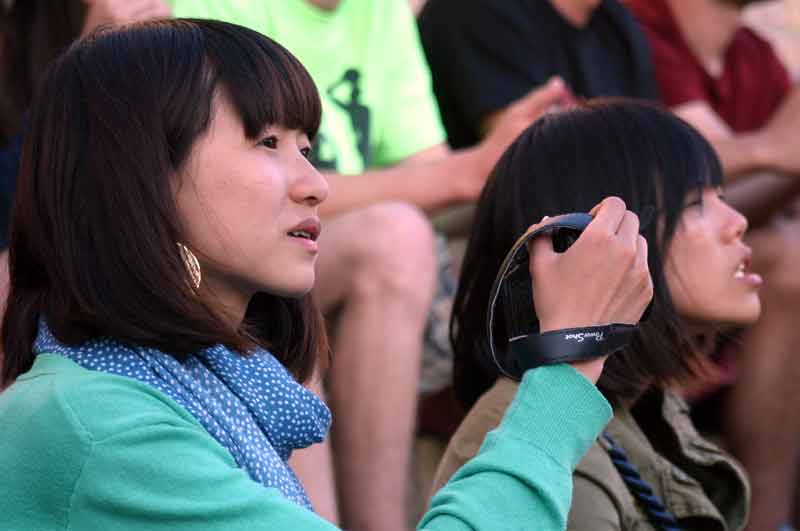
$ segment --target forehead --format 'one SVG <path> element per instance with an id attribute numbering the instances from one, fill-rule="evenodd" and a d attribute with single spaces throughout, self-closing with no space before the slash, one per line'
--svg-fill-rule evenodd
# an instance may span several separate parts
<path id="1" fill-rule="evenodd" d="M 209 130 L 227 130 L 240 132 L 244 136 L 244 125 L 242 120 L 229 98 L 223 90 L 217 90 L 211 102 Z"/>

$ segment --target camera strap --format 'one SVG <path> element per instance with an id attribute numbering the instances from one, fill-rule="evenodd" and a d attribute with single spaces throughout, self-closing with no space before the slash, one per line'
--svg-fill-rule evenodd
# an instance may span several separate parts
<path id="1" fill-rule="evenodd" d="M 585 213 L 573 213 L 550 219 L 547 224 L 534 227 L 521 236 L 507 254 L 493 283 L 487 315 L 487 331 L 488 345 L 493 361 L 502 374 L 513 379 L 520 379 L 526 370 L 544 365 L 588 360 L 613 354 L 626 346 L 637 329 L 636 325 L 620 324 L 556 330 L 538 334 L 538 322 L 533 314 L 533 301 L 531 281 L 528 269 L 528 244 L 532 239 L 545 234 L 551 234 L 555 251 L 563 252 L 572 244 L 593 218 Z M 509 340 L 505 347 L 495 346 L 494 332 L 497 304 L 504 306 L 504 319 Z"/>
<path id="2" fill-rule="evenodd" d="M 520 367 L 523 371 L 543 365 L 590 360 L 595 358 L 612 354 L 624 348 L 638 327 L 634 325 L 620 324 L 613 324 L 604 326 L 563 329 L 514 337 L 509 340 L 509 348 L 518 361 Z"/>

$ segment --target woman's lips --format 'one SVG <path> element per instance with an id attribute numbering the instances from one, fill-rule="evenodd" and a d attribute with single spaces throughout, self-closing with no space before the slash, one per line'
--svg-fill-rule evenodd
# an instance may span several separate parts
<path id="1" fill-rule="evenodd" d="M 734 274 L 734 278 L 747 284 L 754 287 L 760 287 L 763 283 L 763 279 L 759 274 L 749 271 L 748 272 L 749 262 L 749 258 L 739 264 Z"/>
<path id="2" fill-rule="evenodd" d="M 318 252 L 318 243 L 312 239 L 305 237 L 298 236 L 294 236 L 290 234 L 289 237 L 295 242 L 303 247 L 308 251 L 314 254 Z"/>

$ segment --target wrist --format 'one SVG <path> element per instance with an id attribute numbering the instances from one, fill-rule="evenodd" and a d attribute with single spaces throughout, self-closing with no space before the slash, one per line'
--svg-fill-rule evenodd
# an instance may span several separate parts
<path id="1" fill-rule="evenodd" d="M 569 364 L 578 372 L 593 384 L 596 384 L 600 377 L 604 368 L 604 364 L 607 358 L 608 357 L 603 357 L 587 361 L 573 362 Z"/>
<path id="2" fill-rule="evenodd" d="M 451 194 L 454 203 L 458 204 L 476 201 L 483 189 L 485 182 L 494 166 L 484 142 L 474 147 L 460 150 L 453 156 L 457 163 L 451 174 L 458 177 L 449 179 L 451 183 Z"/>
<path id="3" fill-rule="evenodd" d="M 560 330 L 598 326 L 598 323 L 590 323 L 576 324 L 575 319 L 564 318 L 566 319 L 552 319 L 547 321 L 543 320 L 540 320 L 539 325 L 539 334 Z"/>
<path id="4" fill-rule="evenodd" d="M 743 141 L 740 146 L 743 147 L 747 157 L 751 162 L 751 167 L 756 170 L 767 169 L 775 166 L 776 158 L 773 148 L 775 144 L 765 132 L 748 134 L 743 135 Z"/>

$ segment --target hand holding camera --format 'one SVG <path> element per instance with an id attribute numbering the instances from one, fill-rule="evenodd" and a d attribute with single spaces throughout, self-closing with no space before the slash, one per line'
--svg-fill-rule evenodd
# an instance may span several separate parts
<path id="1" fill-rule="evenodd" d="M 639 218 L 632 212 L 627 210 L 623 200 L 611 196 L 595 207 L 590 214 L 594 218 L 571 247 L 561 254 L 554 250 L 551 238 L 537 237 L 530 244 L 529 270 L 533 283 L 535 309 L 540 323 L 540 332 L 568 328 L 596 326 L 614 323 L 637 324 L 652 297 L 652 283 L 647 262 L 647 242 L 639 233 Z"/>
<path id="2" fill-rule="evenodd" d="M 648 269 L 646 240 L 639 234 L 639 219 L 619 198 L 609 197 L 587 214 L 576 213 L 546 219 L 528 229 L 509 252 L 495 281 L 487 318 L 487 332 L 492 356 L 502 374 L 519 379 L 526 370 L 547 364 L 570 363 L 595 383 L 598 379 L 606 356 L 625 348 L 652 299 L 652 281 Z M 507 344 L 495 344 L 496 307 L 503 307 Z"/>

